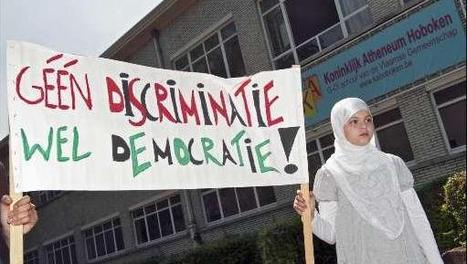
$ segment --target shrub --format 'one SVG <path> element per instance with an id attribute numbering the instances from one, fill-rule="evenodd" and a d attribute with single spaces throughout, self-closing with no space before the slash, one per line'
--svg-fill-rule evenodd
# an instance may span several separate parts
<path id="1" fill-rule="evenodd" d="M 466 246 L 466 171 L 462 171 L 457 173 L 450 177 L 444 186 L 444 198 L 443 211 L 447 214 L 452 216 L 455 221 L 455 225 L 453 229 L 455 236 L 455 242 L 459 245 Z"/>

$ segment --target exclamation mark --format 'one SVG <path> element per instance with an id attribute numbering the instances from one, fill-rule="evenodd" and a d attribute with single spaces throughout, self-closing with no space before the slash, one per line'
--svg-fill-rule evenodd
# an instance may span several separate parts
<path id="1" fill-rule="evenodd" d="M 300 127 L 290 127 L 288 128 L 279 128 L 278 131 L 279 132 L 284 151 L 286 156 L 287 162 L 289 162 L 289 158 L 295 138 Z M 289 163 L 284 167 L 284 171 L 288 174 L 292 174 L 296 172 L 298 168 L 295 164 L 291 164 Z"/>

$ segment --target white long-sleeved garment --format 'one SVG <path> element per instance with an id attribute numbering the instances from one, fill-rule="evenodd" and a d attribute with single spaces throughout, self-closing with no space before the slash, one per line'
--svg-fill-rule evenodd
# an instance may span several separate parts
<path id="1" fill-rule="evenodd" d="M 401 193 L 402 198 L 410 219 L 410 223 L 412 226 L 425 256 L 430 264 L 443 264 L 431 227 L 422 206 L 414 189 L 412 188 Z M 323 201 L 318 204 L 319 212 L 315 210 L 312 224 L 313 228 L 313 233 L 328 244 L 335 244 L 336 240 L 335 231 L 335 221 L 338 205 L 337 201 Z"/>

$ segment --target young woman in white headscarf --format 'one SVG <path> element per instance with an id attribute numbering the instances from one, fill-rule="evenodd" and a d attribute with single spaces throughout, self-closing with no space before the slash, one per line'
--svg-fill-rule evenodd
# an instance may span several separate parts
<path id="1" fill-rule="evenodd" d="M 317 199 L 319 212 L 315 211 L 312 224 L 314 234 L 329 244 L 335 244 L 339 264 L 437 264 L 442 262 L 429 222 L 413 187 L 413 176 L 400 157 L 379 151 L 375 146 L 373 121 L 369 108 L 365 102 L 357 98 L 346 98 L 336 103 L 331 112 L 331 123 L 335 139 L 334 144 L 335 152 L 316 173 L 312 196 Z M 294 209 L 301 215 L 307 206 L 299 190 L 294 201 Z"/>

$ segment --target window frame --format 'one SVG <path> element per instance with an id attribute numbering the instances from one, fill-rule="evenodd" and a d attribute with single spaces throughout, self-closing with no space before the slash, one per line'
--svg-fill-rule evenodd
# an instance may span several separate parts
<path id="1" fill-rule="evenodd" d="M 196 41 L 190 43 L 170 59 L 172 69 L 182 71 L 186 71 L 193 72 L 193 64 L 199 61 L 204 59 L 206 63 L 208 74 L 212 74 L 210 68 L 209 64 L 208 55 L 215 51 L 218 48 L 220 48 L 222 55 L 222 63 L 224 67 L 226 74 L 226 78 L 233 78 L 225 49 L 225 44 L 236 36 L 239 42 L 240 41 L 237 23 L 233 20 L 231 15 L 225 18 L 218 24 L 214 28 L 210 28 L 207 32 L 203 33 Z M 231 35 L 224 39 L 222 36 L 222 30 L 228 26 L 233 23 L 235 25 L 236 31 Z M 215 35 L 217 35 L 217 39 L 218 43 L 213 47 L 211 47 L 208 51 L 203 43 Z M 193 60 L 190 53 L 201 45 L 203 51 L 203 55 Z M 177 69 L 176 62 L 184 56 L 187 60 L 187 65 L 181 69 Z M 244 57 L 241 51 L 242 60 L 244 65 L 244 70 L 246 73 L 246 67 Z M 240 52 L 241 50 L 239 46 Z"/>
<path id="2" fill-rule="evenodd" d="M 90 263 L 101 261 L 108 258 L 122 254 L 127 251 L 127 247 L 125 245 L 123 227 L 121 223 L 121 219 L 120 214 L 116 213 L 109 216 L 100 219 L 81 227 L 81 235 L 83 239 L 83 244 L 87 262 Z M 112 224 L 112 231 L 114 238 L 115 251 L 109 254 L 101 256 L 97 256 L 97 248 L 94 230 L 93 231 L 93 240 L 96 251 L 96 257 L 93 259 L 89 259 L 89 255 L 86 242 L 87 237 L 85 236 L 84 232 L 97 226 L 102 225 L 110 220 Z M 113 223 L 113 220 L 118 218 L 120 221 L 120 226 L 122 233 L 124 248 L 120 250 L 118 250 L 115 232 L 115 227 Z M 104 231 L 101 232 L 104 233 Z"/>
<path id="3" fill-rule="evenodd" d="M 273 186 L 255 186 L 253 187 L 244 187 L 247 188 L 253 188 L 255 197 L 256 208 L 247 211 L 241 212 L 240 203 L 238 198 L 237 189 L 241 187 L 232 187 L 235 191 L 235 196 L 237 207 L 238 205 L 239 212 L 230 216 L 225 217 L 222 206 L 219 192 L 220 188 L 212 188 L 208 191 L 203 192 L 202 190 L 199 190 L 199 196 L 201 205 L 203 209 L 203 214 L 206 226 L 210 226 L 234 220 L 242 217 L 248 215 L 261 211 L 274 206 L 277 204 L 277 199 L 275 190 Z M 218 220 L 208 221 L 208 217 L 206 207 L 203 200 L 204 196 L 209 194 L 216 191 L 216 196 L 221 216 Z M 272 187 L 275 197 L 275 201 L 271 203 L 262 206 L 260 205 L 259 196 L 257 191 L 257 187 Z"/>
<path id="4" fill-rule="evenodd" d="M 168 191 L 151 199 L 146 200 L 135 205 L 129 208 L 129 212 L 132 225 L 132 229 L 134 237 L 135 245 L 138 248 L 144 247 L 155 244 L 172 239 L 176 237 L 184 235 L 188 230 L 187 216 L 186 215 L 187 213 L 184 207 L 184 195 L 179 192 Z M 158 212 L 163 211 L 157 209 L 157 203 L 161 202 L 163 201 L 167 201 L 173 232 L 171 235 L 162 236 L 162 231 L 160 221 L 158 220 L 158 225 L 161 236 L 158 238 L 150 240 L 150 235 L 148 229 L 148 222 L 147 218 L 149 215 L 158 214 Z M 180 203 L 183 214 L 183 218 L 185 223 L 185 229 L 177 232 L 176 230 L 174 218 L 172 211 L 172 208 L 179 205 Z M 138 237 L 136 227 L 136 220 L 140 219 L 144 219 L 145 227 L 146 234 L 149 241 L 140 243 L 138 241 Z M 156 205 L 156 210 L 148 214 L 145 213 L 144 208 L 145 207 L 152 204 Z M 173 205 L 170 201 L 170 197 L 171 198 L 178 195 L 180 198 L 180 202 Z M 142 208 L 143 210 L 143 215 L 135 218 L 133 215 L 133 212 Z"/>
<path id="5" fill-rule="evenodd" d="M 76 259 L 76 263 L 71 263 L 74 264 L 78 264 L 79 262 L 76 248 L 77 244 L 77 242 L 75 238 L 75 235 L 73 231 L 70 231 L 58 237 L 48 240 L 47 241 L 43 243 L 43 246 L 45 254 L 46 263 L 50 263 L 49 258 L 49 256 L 47 248 L 51 244 L 53 249 L 53 244 L 63 239 L 69 239 L 71 236 L 73 239 L 73 243 L 71 244 L 70 243 L 66 246 L 70 249 L 68 251 L 71 255 L 71 245 L 75 245 L 74 246 L 75 253 Z M 54 252 L 54 258 L 53 263 L 55 263 L 55 249 Z M 62 249 L 62 247 L 59 248 Z"/>
<path id="6" fill-rule="evenodd" d="M 336 43 L 341 43 L 341 41 L 346 39 L 350 36 L 360 34 L 358 33 L 350 34 L 346 24 L 348 20 L 366 9 L 370 10 L 368 0 L 366 4 L 345 16 L 344 15 L 339 0 L 333 0 L 335 6 L 339 21 L 303 42 L 297 45 L 295 41 L 286 8 L 284 3 L 289 0 L 277 0 L 278 2 L 263 12 L 260 3 L 263 0 L 257 0 L 256 3 L 267 48 L 272 68 L 277 69 L 275 62 L 292 53 L 294 60 L 294 64 L 302 65 L 308 62 L 312 58 L 317 56 L 317 55 L 330 48 Z M 273 11 L 273 10 L 279 6 L 285 26 L 287 32 L 287 36 L 290 42 L 290 48 L 279 55 L 274 57 L 270 39 L 264 18 L 267 14 Z M 338 24 L 344 37 L 323 49 L 319 40 L 319 37 L 337 26 Z M 314 54 L 300 61 L 298 57 L 297 51 L 300 47 L 304 46 L 315 39 L 319 50 Z M 374 21 L 370 24 L 365 26 L 364 29 L 370 27 L 374 22 Z"/>
<path id="7" fill-rule="evenodd" d="M 459 146 L 455 148 L 451 148 L 446 130 L 444 126 L 443 121 L 440 114 L 439 109 L 456 103 L 463 100 L 467 102 L 466 95 L 452 99 L 440 105 L 437 105 L 434 95 L 437 92 L 446 89 L 448 89 L 453 86 L 463 82 L 467 82 L 465 77 L 451 82 L 449 82 L 439 87 L 429 90 L 431 102 L 435 113 L 439 129 L 440 128 L 444 143 L 447 150 L 449 154 L 454 154 L 464 152 L 466 151 L 466 145 Z"/>
<path id="8" fill-rule="evenodd" d="M 34 252 L 35 252 L 37 253 L 36 257 L 38 258 L 33 259 L 32 258 L 33 262 L 32 264 L 39 264 L 40 262 L 40 251 L 38 247 L 34 247 L 34 248 L 29 249 L 26 251 L 25 251 L 23 255 L 24 259 L 24 263 L 27 264 L 30 262 L 26 262 L 26 255 L 30 254 Z"/>

